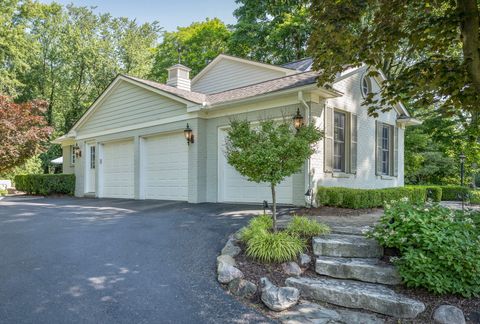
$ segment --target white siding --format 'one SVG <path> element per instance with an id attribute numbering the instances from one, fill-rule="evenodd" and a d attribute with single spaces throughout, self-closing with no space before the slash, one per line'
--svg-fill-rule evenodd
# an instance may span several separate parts
<path id="1" fill-rule="evenodd" d="M 360 81 L 365 69 L 360 69 L 355 73 L 335 83 L 334 88 L 344 93 L 341 97 L 326 100 L 325 104 L 334 108 L 357 114 L 358 118 L 357 170 L 356 175 L 350 175 L 346 178 L 335 177 L 330 173 L 324 173 L 324 144 L 323 140 L 318 143 L 316 153 L 311 157 L 312 181 L 314 187 L 321 186 L 333 186 L 359 188 L 379 188 L 400 186 L 404 185 L 404 130 L 399 128 L 398 155 L 398 177 L 383 177 L 375 175 L 375 118 L 368 116 L 368 111 L 367 107 L 361 105 L 363 99 L 360 90 Z M 319 128 L 323 129 L 324 119 L 323 101 L 321 104 L 312 104 L 312 110 L 313 120 Z M 392 125 L 396 125 L 397 112 L 393 109 L 387 112 L 379 114 L 378 120 Z M 378 84 L 373 81 L 372 86 L 374 92 L 379 90 Z"/>
<path id="2" fill-rule="evenodd" d="M 226 59 L 222 59 L 199 79 L 192 83 L 192 91 L 210 94 L 236 88 L 261 82 L 285 76 L 285 72 L 278 71 L 246 63 L 239 62 Z"/>
<path id="3" fill-rule="evenodd" d="M 70 174 L 75 173 L 75 164 L 71 162 L 72 158 L 71 151 L 72 153 L 72 147 L 73 146 L 69 145 L 67 146 L 62 146 L 63 165 L 62 166 L 64 175 L 65 174 Z"/>
<path id="4" fill-rule="evenodd" d="M 133 125 L 149 121 L 172 117 L 186 113 L 186 106 L 178 102 L 155 93 L 138 86 L 121 81 L 112 91 L 96 109 L 96 110 L 84 123 L 77 131 L 78 135 L 82 135 L 127 126 Z"/>

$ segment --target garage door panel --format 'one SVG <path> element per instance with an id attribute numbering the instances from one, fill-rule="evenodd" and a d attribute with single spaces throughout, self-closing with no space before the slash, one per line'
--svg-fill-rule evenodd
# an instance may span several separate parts
<path id="1" fill-rule="evenodd" d="M 127 141 L 117 142 L 104 144 L 103 149 L 103 196 L 113 198 L 134 198 L 134 148 L 133 141 L 129 140 Z"/>
<path id="2" fill-rule="evenodd" d="M 150 137 L 145 139 L 145 152 L 144 156 L 145 160 L 144 191 L 146 199 L 179 200 L 188 200 L 188 147 L 185 142 L 183 134 L 179 133 L 165 135 Z"/>

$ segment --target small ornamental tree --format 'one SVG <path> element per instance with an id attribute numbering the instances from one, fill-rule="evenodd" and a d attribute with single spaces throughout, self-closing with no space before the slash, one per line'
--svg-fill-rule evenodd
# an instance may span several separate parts
<path id="1" fill-rule="evenodd" d="M 226 156 L 229 164 L 233 166 L 239 173 L 250 181 L 269 183 L 272 195 L 273 231 L 277 232 L 276 215 L 276 186 L 286 178 L 301 170 L 305 162 L 314 152 L 313 145 L 322 138 L 322 132 L 313 125 L 302 126 L 297 132 L 288 121 L 278 122 L 271 120 L 262 121 L 259 125 L 254 127 L 247 121 L 231 121 L 230 129 L 227 133 L 226 146 Z"/>
<path id="2" fill-rule="evenodd" d="M 32 157 L 41 152 L 43 145 L 48 139 L 53 129 L 47 125 L 44 114 L 48 105 L 45 101 L 36 100 L 19 104 L 15 103 L 8 97 L 0 95 L 0 174 L 22 164 Z"/>

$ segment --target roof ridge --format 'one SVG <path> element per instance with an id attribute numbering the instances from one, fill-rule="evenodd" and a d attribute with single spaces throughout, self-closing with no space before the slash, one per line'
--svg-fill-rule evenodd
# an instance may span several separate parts
<path id="1" fill-rule="evenodd" d="M 281 65 L 282 67 L 286 65 L 295 63 L 306 60 L 310 59 L 314 59 L 312 57 L 308 56 L 306 57 L 304 57 L 304 58 L 292 61 L 290 61 Z"/>
<path id="2" fill-rule="evenodd" d="M 127 78 L 135 80 L 140 82 L 145 81 L 172 88 L 174 90 L 182 92 L 189 93 L 197 94 L 206 96 L 207 94 L 199 92 L 194 91 L 190 91 L 182 89 L 163 83 L 158 82 L 153 80 L 145 79 L 129 75 L 125 74 L 119 74 Z"/>

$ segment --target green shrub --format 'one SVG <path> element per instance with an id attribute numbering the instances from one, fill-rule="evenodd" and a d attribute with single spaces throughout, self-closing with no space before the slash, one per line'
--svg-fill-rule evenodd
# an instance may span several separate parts
<path id="1" fill-rule="evenodd" d="M 306 239 L 309 239 L 315 236 L 329 233 L 330 229 L 327 225 L 319 223 L 306 217 L 294 216 L 292 220 L 286 229 L 287 233 Z"/>
<path id="2" fill-rule="evenodd" d="M 460 201 L 462 200 L 462 196 L 466 199 L 467 199 L 470 191 L 470 189 L 466 187 L 449 185 L 450 186 L 442 186 L 442 201 Z"/>
<path id="3" fill-rule="evenodd" d="M 241 240 L 246 243 L 257 233 L 259 232 L 268 231 L 272 229 L 273 223 L 272 216 L 268 215 L 263 214 L 265 215 L 260 215 L 255 217 L 250 220 L 248 226 L 243 229 L 241 233 Z"/>
<path id="4" fill-rule="evenodd" d="M 274 233 L 269 231 L 258 231 L 248 240 L 247 245 L 246 254 L 250 257 L 264 263 L 277 263 L 291 261 L 295 260 L 302 251 L 306 248 L 304 240 L 299 237 L 290 234 L 284 231 Z"/>
<path id="5" fill-rule="evenodd" d="M 356 209 L 382 207 L 385 201 L 397 200 L 406 197 L 410 199 L 410 201 L 417 203 L 423 203 L 426 199 L 426 189 L 422 187 L 404 187 L 377 189 L 358 189 L 334 187 L 319 187 L 317 190 L 317 203 L 320 205 Z"/>
<path id="6" fill-rule="evenodd" d="M 19 175 L 15 176 L 15 186 L 17 190 L 23 191 L 29 194 L 38 195 L 63 194 L 73 195 L 75 190 L 75 175 L 71 174 L 34 174 L 32 175 Z"/>
<path id="7" fill-rule="evenodd" d="M 3 189 L 0 189 L 0 196 L 6 196 L 8 193 L 8 191 Z"/>
<path id="8" fill-rule="evenodd" d="M 417 188 L 421 188 L 425 189 L 427 199 L 431 200 L 435 202 L 440 202 L 442 199 L 442 186 L 434 185 L 410 185 L 405 187 L 414 189 Z"/>
<path id="9" fill-rule="evenodd" d="M 470 194 L 470 203 L 475 204 L 480 204 L 480 190 L 472 190 Z"/>
<path id="10" fill-rule="evenodd" d="M 382 246 L 400 249 L 400 256 L 395 262 L 404 283 L 410 287 L 423 287 L 434 293 L 443 294 L 455 293 L 468 297 L 480 295 L 480 229 L 474 224 L 479 221 L 480 215 L 454 211 L 436 204 L 413 205 L 406 199 L 385 205 L 385 214 L 370 235 L 376 239 Z"/>

